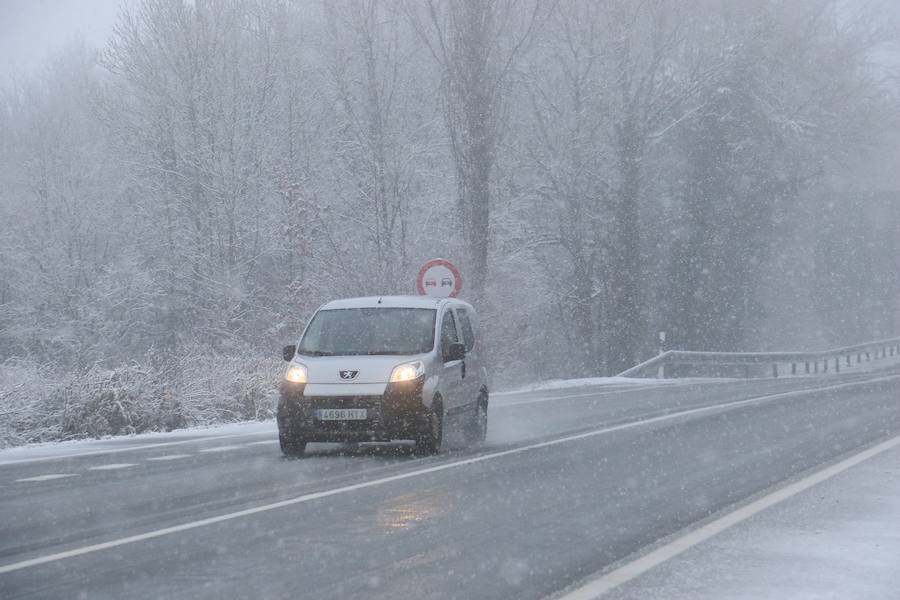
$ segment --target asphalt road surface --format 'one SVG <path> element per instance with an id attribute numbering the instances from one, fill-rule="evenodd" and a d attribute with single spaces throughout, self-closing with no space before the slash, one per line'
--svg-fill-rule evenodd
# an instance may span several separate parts
<path id="1" fill-rule="evenodd" d="M 805 472 L 900 432 L 900 368 L 874 372 L 789 379 L 593 387 L 504 395 L 491 398 L 488 443 L 427 458 L 414 457 L 410 445 L 311 445 L 307 458 L 283 459 L 273 429 L 223 438 L 200 433 L 175 444 L 137 446 L 115 439 L 89 455 L 0 462 L 0 598 L 517 598 L 544 598 L 556 594 L 670 536 Z"/>

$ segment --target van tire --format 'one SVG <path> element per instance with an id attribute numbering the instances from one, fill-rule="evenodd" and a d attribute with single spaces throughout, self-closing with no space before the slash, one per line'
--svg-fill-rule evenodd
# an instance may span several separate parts
<path id="1" fill-rule="evenodd" d="M 281 450 L 284 456 L 295 458 L 303 456 L 305 453 L 307 442 L 302 440 L 298 440 L 285 434 L 286 433 L 279 432 L 279 441 Z"/>
<path id="2" fill-rule="evenodd" d="M 470 426 L 469 440 L 473 443 L 483 443 L 486 439 L 488 423 L 488 396 L 487 391 L 482 390 L 477 401 Z"/>
<path id="3" fill-rule="evenodd" d="M 415 440 L 415 450 L 416 454 L 421 456 L 432 455 L 439 453 L 442 445 L 444 419 L 442 402 L 437 396 L 432 403 L 432 407 L 426 414 L 426 425 L 424 429 Z"/>

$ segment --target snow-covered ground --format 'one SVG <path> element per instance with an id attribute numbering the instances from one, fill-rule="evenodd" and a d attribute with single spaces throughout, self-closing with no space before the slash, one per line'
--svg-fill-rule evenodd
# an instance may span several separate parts
<path id="1" fill-rule="evenodd" d="M 614 376 L 610 377 L 581 378 L 577 379 L 557 379 L 534 383 L 511 389 L 493 392 L 493 395 L 499 395 L 595 386 L 618 386 L 660 384 L 680 384 L 718 382 L 740 380 L 717 377 L 699 377 L 660 379 L 649 377 L 625 377 Z M 792 377 L 819 377 L 831 375 L 838 373 L 863 373 L 879 370 L 900 364 L 900 354 L 897 355 L 874 359 L 857 363 L 853 356 L 849 367 L 843 359 L 839 371 L 835 372 L 834 359 L 830 359 L 827 372 L 820 360 L 818 373 L 804 373 L 805 364 L 797 363 L 797 375 L 791 375 L 791 363 L 778 363 L 779 378 Z"/>
<path id="2" fill-rule="evenodd" d="M 102 453 L 113 450 L 148 448 L 154 446 L 166 446 L 201 439 L 219 438 L 226 439 L 268 433 L 278 436 L 274 418 L 266 421 L 257 421 L 187 428 L 168 432 L 155 432 L 121 436 L 112 436 L 100 439 L 89 439 L 58 442 L 50 442 L 0 449 L 0 465 L 16 462 L 54 457 L 81 456 Z"/>
<path id="3" fill-rule="evenodd" d="M 573 379 L 558 379 L 529 384 L 521 387 L 492 393 L 492 395 L 500 395 L 524 393 L 529 392 L 600 386 L 624 386 L 669 385 L 695 383 L 730 381 L 725 378 L 681 378 L 665 379 L 621 377 L 615 376 L 611 377 L 604 377 Z"/>
<path id="4" fill-rule="evenodd" d="M 99 439 L 87 439 L 57 442 L 47 442 L 0 449 L 0 464 L 51 457 L 74 456 L 102 453 L 113 449 L 148 447 L 152 445 L 167 445 L 194 440 L 220 437 L 224 439 L 266 433 L 277 434 L 274 418 L 266 421 L 257 421 L 193 427 L 167 432 L 152 432 L 133 435 L 109 436 Z M 498 392 L 491 395 L 503 397 L 502 404 L 512 396 L 519 393 L 603 386 L 625 387 L 663 385 L 686 382 L 690 380 L 664 380 L 609 377 L 550 381 L 530 385 L 514 391 Z"/>
<path id="5" fill-rule="evenodd" d="M 218 437 L 227 438 L 266 433 L 276 434 L 274 419 L 260 422 L 256 421 L 194 427 L 167 432 L 153 432 L 134 435 L 111 436 L 100 439 L 88 439 L 58 442 L 50 442 L 0 449 L 0 464 L 47 457 L 73 456 L 105 452 L 111 448 L 140 447 L 157 444 L 163 445 L 196 439 Z M 508 404 L 514 395 L 548 391 L 560 391 L 589 392 L 588 388 L 610 387 L 610 391 L 631 388 L 638 392 L 640 388 L 732 381 L 743 381 L 720 378 L 687 378 L 667 379 L 611 377 L 551 380 L 532 384 L 509 390 L 492 392 L 491 397 L 498 397 L 498 407 Z M 854 367 L 859 371 L 879 369 L 900 361 L 900 356 L 893 359 L 867 363 Z M 570 394 L 559 399 L 572 398 Z M 827 376 L 820 374 L 815 377 Z"/>
<path id="6" fill-rule="evenodd" d="M 648 383 L 644 380 L 635 378 L 613 377 L 596 377 L 594 378 L 566 379 L 556 379 L 533 383 L 511 389 L 494 392 L 494 394 L 510 394 L 537 391 L 561 389 L 565 389 L 575 387 L 600 386 L 607 385 L 626 385 Z"/>
<path id="7" fill-rule="evenodd" d="M 898 446 L 853 467 L 725 531 L 614 590 L 606 597 L 618 599 L 724 600 L 778 598 L 797 600 L 896 600 L 900 594 L 900 450 Z"/>

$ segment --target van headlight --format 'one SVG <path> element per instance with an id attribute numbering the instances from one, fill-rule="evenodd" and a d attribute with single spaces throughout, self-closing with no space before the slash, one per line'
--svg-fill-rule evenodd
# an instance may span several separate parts
<path id="1" fill-rule="evenodd" d="M 307 370 L 304 365 L 297 363 L 291 363 L 288 368 L 285 374 L 285 380 L 294 383 L 307 383 Z"/>
<path id="2" fill-rule="evenodd" d="M 413 361 L 395 366 L 389 380 L 392 383 L 405 382 L 414 380 L 424 375 L 424 364 L 420 361 Z"/>

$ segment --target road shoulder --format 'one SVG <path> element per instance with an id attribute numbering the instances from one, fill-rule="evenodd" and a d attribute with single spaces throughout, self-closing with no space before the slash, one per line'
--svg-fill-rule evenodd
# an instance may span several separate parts
<path id="1" fill-rule="evenodd" d="M 654 598 L 704 600 L 776 598 L 807 599 L 895 599 L 900 585 L 900 572 L 897 567 L 900 550 L 900 449 L 899 445 L 756 515 L 683 553 L 613 590 L 604 597 L 622 600 Z"/>

